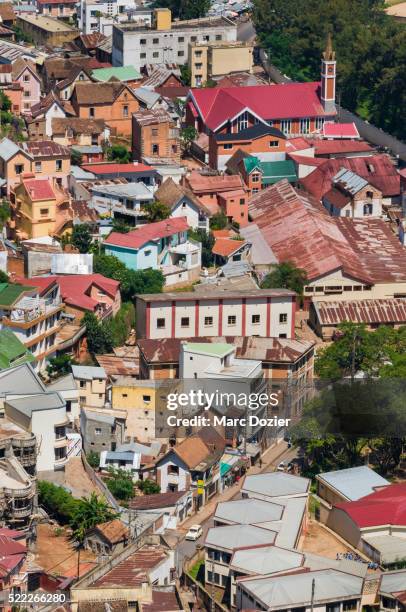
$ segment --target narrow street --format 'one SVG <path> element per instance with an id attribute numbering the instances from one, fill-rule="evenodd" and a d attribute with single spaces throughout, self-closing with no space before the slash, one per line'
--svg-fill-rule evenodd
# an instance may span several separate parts
<path id="1" fill-rule="evenodd" d="M 240 489 L 243 481 L 243 477 L 238 482 L 224 491 L 219 495 L 217 495 L 196 514 L 186 520 L 176 532 L 181 538 L 177 546 L 178 562 L 178 568 L 183 566 L 185 558 L 191 558 L 195 553 L 198 546 L 203 546 L 208 529 L 213 526 L 213 514 L 218 503 L 240 498 Z M 262 456 L 262 468 L 258 465 L 253 466 L 246 472 L 250 475 L 254 474 L 271 472 L 275 471 L 281 461 L 285 461 L 287 463 L 296 457 L 297 453 L 296 449 L 286 447 L 287 443 L 283 441 L 276 446 L 269 448 Z M 184 539 L 186 533 L 191 526 L 199 523 L 203 529 L 203 534 L 197 541 L 189 541 Z"/>

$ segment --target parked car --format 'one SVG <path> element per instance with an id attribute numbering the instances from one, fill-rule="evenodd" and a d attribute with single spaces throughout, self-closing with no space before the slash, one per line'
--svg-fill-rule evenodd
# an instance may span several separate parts
<path id="1" fill-rule="evenodd" d="M 277 468 L 277 471 L 283 471 L 284 473 L 286 465 L 284 461 L 280 462 Z"/>
<path id="2" fill-rule="evenodd" d="M 185 537 L 186 540 L 190 540 L 195 541 L 202 535 L 203 531 L 201 526 L 197 524 L 196 525 L 192 525 Z"/>

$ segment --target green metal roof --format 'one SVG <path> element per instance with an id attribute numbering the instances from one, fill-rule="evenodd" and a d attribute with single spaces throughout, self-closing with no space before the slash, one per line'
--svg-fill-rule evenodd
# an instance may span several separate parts
<path id="1" fill-rule="evenodd" d="M 254 169 L 258 169 L 262 174 L 262 183 L 266 185 L 270 185 L 286 178 L 289 182 L 293 182 L 297 181 L 297 177 L 294 162 L 290 160 L 272 161 L 261 162 L 256 156 L 250 156 L 243 159 L 244 166 L 247 173 L 251 173 Z"/>
<path id="2" fill-rule="evenodd" d="M 223 476 L 230 471 L 233 466 L 227 463 L 220 463 L 220 476 Z"/>
<path id="3" fill-rule="evenodd" d="M 106 68 L 97 69 L 92 71 L 92 75 L 96 80 L 100 81 L 105 82 L 109 80 L 113 77 L 121 81 L 128 81 L 142 78 L 140 73 L 132 66 L 124 66 L 120 67 L 116 67 Z"/>
<path id="4" fill-rule="evenodd" d="M 28 291 L 33 292 L 35 288 L 31 286 L 27 286 L 16 284 L 4 283 L 0 283 L 0 306 L 5 307 L 11 307 L 19 298 L 23 294 Z"/>
<path id="5" fill-rule="evenodd" d="M 219 357 L 223 357 L 229 354 L 233 350 L 233 346 L 229 344 L 223 343 L 193 343 L 187 342 L 185 348 L 206 354 L 207 355 Z"/>
<path id="6" fill-rule="evenodd" d="M 36 360 L 35 358 L 13 332 L 7 329 L 0 330 L 0 369 L 5 369 L 14 366 L 20 365 L 23 363 L 30 363 Z"/>

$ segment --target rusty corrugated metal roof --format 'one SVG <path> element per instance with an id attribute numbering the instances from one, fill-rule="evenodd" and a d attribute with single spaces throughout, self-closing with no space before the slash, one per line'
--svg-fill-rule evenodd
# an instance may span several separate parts
<path id="1" fill-rule="evenodd" d="M 327 302 L 313 300 L 313 305 L 319 321 L 321 325 L 337 325 L 341 323 L 347 322 L 371 324 L 406 324 L 406 300 L 394 298 L 388 299 L 379 299 Z"/>

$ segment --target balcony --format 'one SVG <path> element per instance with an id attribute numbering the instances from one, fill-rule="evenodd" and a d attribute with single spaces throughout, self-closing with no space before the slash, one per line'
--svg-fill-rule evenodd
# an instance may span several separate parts
<path id="1" fill-rule="evenodd" d="M 22 508 L 12 508 L 10 511 L 11 517 L 14 519 L 18 518 L 22 518 L 30 516 L 32 514 L 33 510 L 32 504 L 29 504 L 29 505 Z"/>
<path id="2" fill-rule="evenodd" d="M 48 299 L 24 297 L 18 302 L 10 313 L 10 315 L 8 319 L 10 322 L 23 323 L 32 321 L 57 309 L 63 304 L 60 298 L 53 299 Z"/>

